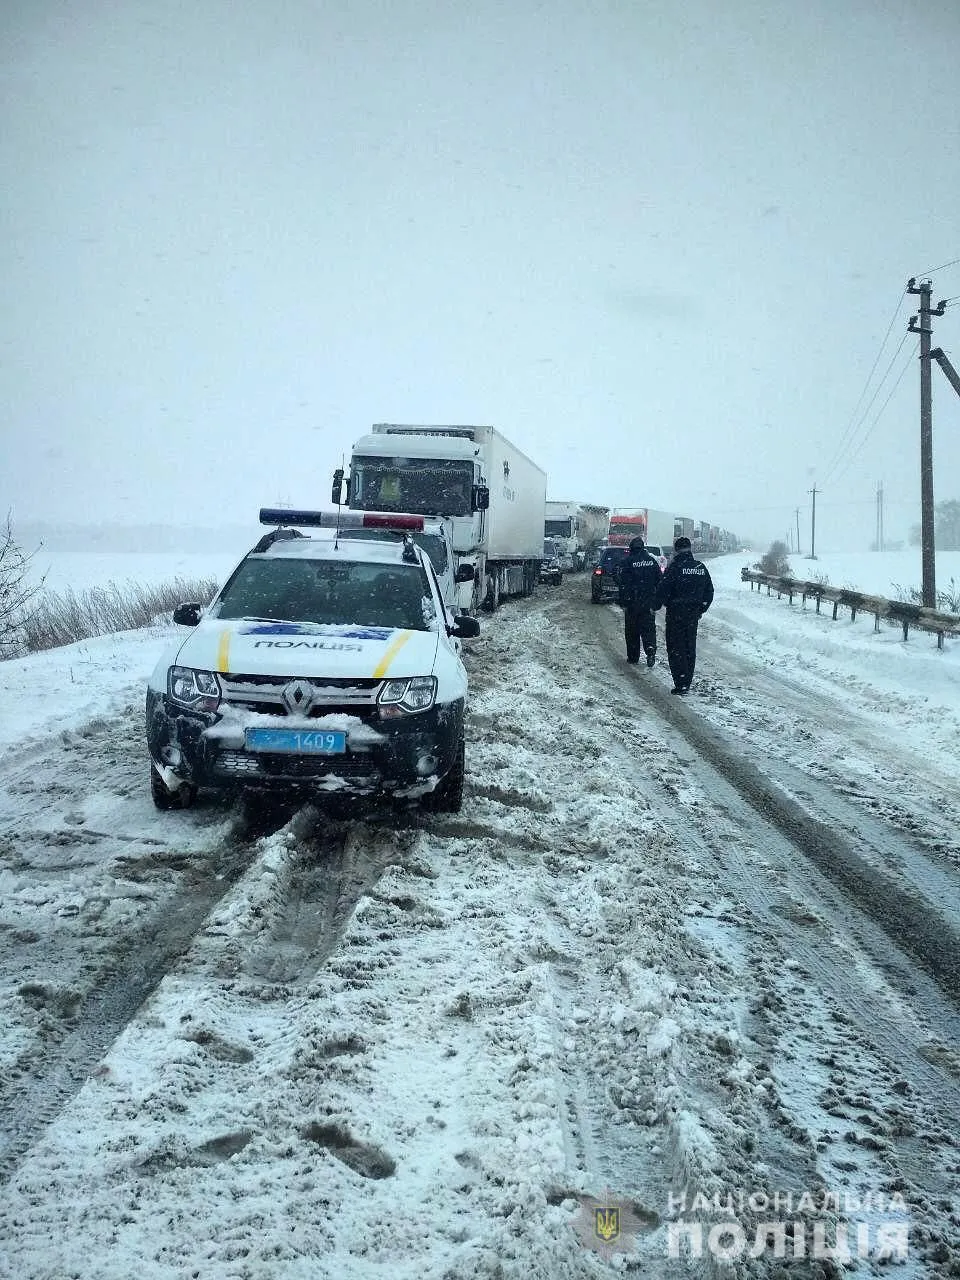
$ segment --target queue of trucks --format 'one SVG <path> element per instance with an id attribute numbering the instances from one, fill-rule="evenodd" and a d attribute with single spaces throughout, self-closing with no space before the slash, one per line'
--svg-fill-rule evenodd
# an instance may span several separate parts
<path id="1" fill-rule="evenodd" d="M 405 513 L 428 517 L 450 563 L 448 576 L 451 610 L 475 615 L 480 609 L 495 610 L 504 597 L 532 595 L 539 580 L 559 582 L 562 571 L 574 572 L 594 563 L 604 545 L 626 545 L 637 534 L 669 551 L 677 535 L 689 536 L 695 550 L 731 550 L 736 540 L 715 526 L 650 508 L 618 509 L 574 502 L 546 501 L 547 474 L 492 426 L 377 423 L 353 445 L 349 470 L 334 473 L 333 501 L 356 512 Z"/>
<path id="2" fill-rule="evenodd" d="M 608 545 L 628 545 L 631 538 L 639 534 L 648 543 L 670 548 L 677 537 L 684 536 L 689 538 L 694 552 L 718 553 L 737 550 L 739 541 L 736 535 L 713 524 L 648 508 L 618 509 L 611 510 L 608 540 Z"/>

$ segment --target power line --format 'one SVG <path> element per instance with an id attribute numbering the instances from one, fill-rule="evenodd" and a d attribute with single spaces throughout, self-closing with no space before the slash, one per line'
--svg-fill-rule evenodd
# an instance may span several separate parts
<path id="1" fill-rule="evenodd" d="M 921 272 L 917 273 L 917 278 L 922 277 L 926 277 L 937 271 L 951 267 L 960 263 L 960 257 L 949 262 L 944 263 L 937 266 L 931 267 Z"/>
<path id="2" fill-rule="evenodd" d="M 825 483 L 829 483 L 832 479 L 836 479 L 837 468 L 843 464 L 845 452 L 853 447 L 854 438 L 862 426 L 882 389 L 908 337 L 908 331 L 905 331 L 882 377 L 876 387 L 858 422 L 846 440 L 841 441 L 827 470 Z M 847 466 L 862 446 L 863 440 L 847 461 Z M 840 474 L 847 468 L 843 467 Z M 866 436 L 870 434 L 869 428 Z"/>
<path id="3" fill-rule="evenodd" d="M 863 419 L 857 420 L 857 415 L 896 320 L 907 291 L 905 285 L 898 299 L 892 316 L 865 382 L 848 421 L 835 448 L 835 454 L 828 468 L 828 472 L 837 465 L 848 442 L 848 438 L 855 434 Z M 862 416 L 865 417 L 878 393 L 883 380 L 882 379 Z"/>
<path id="4" fill-rule="evenodd" d="M 840 478 L 856 458 L 871 435 L 911 364 L 919 347 L 919 341 L 914 347 L 883 404 L 871 424 L 868 430 L 853 453 L 848 460 L 845 468 L 834 477 L 835 481 Z"/>

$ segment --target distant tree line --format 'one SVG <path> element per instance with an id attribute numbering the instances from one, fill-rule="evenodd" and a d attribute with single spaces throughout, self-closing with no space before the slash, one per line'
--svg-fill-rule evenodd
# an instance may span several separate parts
<path id="1" fill-rule="evenodd" d="M 960 500 L 948 500 L 935 505 L 934 514 L 934 530 L 936 549 L 943 551 L 953 551 L 960 550 Z M 917 524 L 910 527 L 909 540 L 911 546 L 919 546 L 921 542 L 921 526 Z"/>

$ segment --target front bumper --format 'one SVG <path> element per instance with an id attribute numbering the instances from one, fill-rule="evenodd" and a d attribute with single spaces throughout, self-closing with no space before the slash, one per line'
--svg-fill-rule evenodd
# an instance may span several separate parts
<path id="1" fill-rule="evenodd" d="M 189 712 L 171 702 L 166 695 L 148 690 L 146 708 L 146 729 L 149 754 L 170 781 L 179 780 L 206 789 L 224 791 L 251 788 L 276 792 L 414 798 L 431 792 L 454 765 L 463 732 L 464 700 L 437 705 L 426 711 L 380 722 L 338 717 L 337 728 L 346 728 L 347 748 L 344 753 L 325 755 L 258 752 L 245 750 L 243 721 L 235 717 Z M 323 718 L 304 721 L 289 717 L 270 717 L 271 727 L 323 729 Z"/>

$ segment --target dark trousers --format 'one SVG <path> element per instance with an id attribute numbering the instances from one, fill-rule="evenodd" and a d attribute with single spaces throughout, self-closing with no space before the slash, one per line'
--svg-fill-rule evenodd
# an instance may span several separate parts
<path id="1" fill-rule="evenodd" d="M 655 653 L 657 644 L 655 614 L 649 605 L 627 604 L 624 608 L 624 630 L 628 661 L 634 662 L 639 661 L 641 650 L 648 655 Z"/>
<path id="2" fill-rule="evenodd" d="M 665 637 L 669 667 L 676 687 L 687 688 L 691 683 L 695 669 L 697 629 L 701 614 L 699 606 L 675 606 L 666 608 Z"/>

